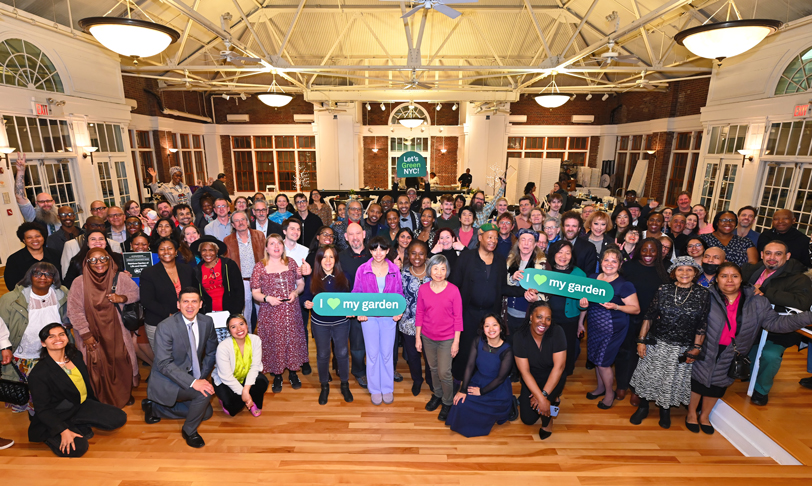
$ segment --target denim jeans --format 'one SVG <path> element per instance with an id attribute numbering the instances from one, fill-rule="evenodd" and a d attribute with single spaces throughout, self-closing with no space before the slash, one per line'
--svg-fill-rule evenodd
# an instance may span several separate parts
<path id="1" fill-rule="evenodd" d="M 324 384 L 328 382 L 330 370 L 329 371 L 331 352 L 331 342 L 333 343 L 335 355 L 338 366 L 338 372 L 341 382 L 347 382 L 349 378 L 348 345 L 348 339 L 350 328 L 350 323 L 346 321 L 343 323 L 329 326 L 312 323 L 311 328 L 316 345 L 317 359 L 317 366 L 320 384 Z"/>

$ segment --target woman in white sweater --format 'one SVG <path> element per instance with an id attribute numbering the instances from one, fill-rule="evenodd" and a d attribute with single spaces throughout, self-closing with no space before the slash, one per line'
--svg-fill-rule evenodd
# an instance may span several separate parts
<path id="1" fill-rule="evenodd" d="M 245 407 L 256 417 L 261 415 L 264 395 L 269 385 L 269 381 L 262 373 L 262 350 L 260 338 L 256 335 L 248 333 L 249 328 L 245 319 L 242 315 L 231 315 L 227 322 L 227 328 L 231 336 L 218 344 L 216 355 L 216 368 L 213 376 L 216 394 L 219 398 L 221 407 L 227 415 L 234 416 Z"/>

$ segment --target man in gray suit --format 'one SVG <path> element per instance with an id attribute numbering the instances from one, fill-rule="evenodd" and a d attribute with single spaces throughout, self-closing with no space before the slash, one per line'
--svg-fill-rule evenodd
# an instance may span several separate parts
<path id="1" fill-rule="evenodd" d="M 207 379 L 215 365 L 217 342 L 213 321 L 210 317 L 198 314 L 202 306 L 202 300 L 198 290 L 192 286 L 180 291 L 178 306 L 180 311 L 159 323 L 155 336 L 155 355 L 147 391 L 147 398 L 141 402 L 147 424 L 155 424 L 163 418 L 177 419 L 186 418 L 181 432 L 188 445 L 195 448 L 200 448 L 206 445 L 197 431 L 199 423 L 212 417 L 211 397 L 215 394 L 213 386 Z"/>

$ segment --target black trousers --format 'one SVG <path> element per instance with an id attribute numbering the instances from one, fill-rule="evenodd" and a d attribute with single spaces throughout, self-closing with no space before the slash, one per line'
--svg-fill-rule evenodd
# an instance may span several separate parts
<path id="1" fill-rule="evenodd" d="M 43 442 L 59 457 L 80 457 L 89 450 L 88 435 L 93 427 L 103 430 L 114 430 L 123 426 L 127 420 L 127 415 L 124 411 L 113 406 L 101 403 L 95 400 L 86 400 L 80 407 L 77 413 L 67 421 L 69 430 L 84 436 L 74 438 L 75 449 L 73 448 L 66 454 L 60 451 L 61 435 L 48 438 Z"/>
<path id="2" fill-rule="evenodd" d="M 421 354 L 425 365 L 425 381 L 431 390 L 433 390 L 433 385 L 430 367 L 425 353 L 417 353 L 416 346 L 416 341 L 415 336 L 411 336 L 403 333 L 399 333 L 403 341 L 403 347 L 410 373 L 413 382 L 422 384 L 424 380 L 423 377 L 424 374 L 421 362 Z"/>
<path id="3" fill-rule="evenodd" d="M 246 408 L 241 396 L 234 392 L 227 384 L 214 385 L 216 395 L 222 403 L 226 411 L 233 416 Z M 269 385 L 269 381 L 264 374 L 259 373 L 254 384 L 250 388 L 249 393 L 257 408 L 262 410 L 264 395 Z"/>
<path id="4" fill-rule="evenodd" d="M 506 318 L 506 322 L 508 329 L 509 334 L 508 335 L 507 341 L 513 348 L 513 344 L 515 337 L 524 321 L 524 318 L 516 317 L 507 314 Z M 514 361 L 512 369 L 512 373 L 518 373 L 518 369 Z"/>
<path id="5" fill-rule="evenodd" d="M 190 435 L 194 434 L 202 421 L 210 419 L 213 415 L 213 411 L 210 403 L 211 399 L 211 395 L 207 396 L 191 387 L 187 388 L 179 388 L 176 404 L 169 406 L 154 402 L 153 410 L 156 415 L 163 418 L 174 419 L 185 419 L 183 427 L 183 431 Z"/>
<path id="6" fill-rule="evenodd" d="M 349 319 L 350 325 L 349 335 L 351 362 L 351 374 L 357 378 L 366 377 L 365 352 L 365 346 L 363 334 L 363 330 L 361 324 L 356 318 Z"/>
<path id="7" fill-rule="evenodd" d="M 304 307 L 303 303 L 304 302 L 300 301 L 300 306 L 303 323 L 304 329 L 305 341 L 307 353 L 306 354 L 306 363 L 309 363 L 309 345 L 308 324 L 310 315 L 310 311 Z"/>
<path id="8" fill-rule="evenodd" d="M 554 320 L 556 322 L 561 326 L 565 334 L 567 342 L 567 350 L 566 363 L 564 372 L 564 376 L 568 376 L 572 374 L 574 370 L 576 361 L 580 353 L 580 339 L 578 339 L 578 317 L 570 319 Z"/>
<path id="9" fill-rule="evenodd" d="M 542 427 L 548 426 L 552 417 L 544 416 L 531 407 L 530 400 L 530 393 L 528 388 L 523 385 L 518 399 L 519 403 L 520 418 L 525 425 L 534 425 L 540 418 Z M 554 393 L 560 390 L 564 386 L 557 386 L 555 392 L 548 397 L 551 405 L 557 406 L 560 402 L 558 399 L 558 395 Z M 536 382 L 539 384 L 543 387 L 546 380 Z"/>
<path id="10" fill-rule="evenodd" d="M 618 390 L 628 390 L 630 387 L 630 381 L 638 363 L 639 359 L 637 352 L 637 340 L 642 322 L 635 322 L 635 320 L 630 320 L 627 334 L 624 341 L 621 345 L 615 361 L 615 371 Z"/>

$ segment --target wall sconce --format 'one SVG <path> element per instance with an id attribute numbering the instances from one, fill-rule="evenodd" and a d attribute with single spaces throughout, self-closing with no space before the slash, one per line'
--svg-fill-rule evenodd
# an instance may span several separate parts
<path id="1" fill-rule="evenodd" d="M 14 152 L 16 149 L 12 147 L 0 147 L 0 153 L 2 153 L 4 158 L 6 162 L 6 166 L 7 170 L 10 170 L 10 165 L 8 155 Z"/>
<path id="2" fill-rule="evenodd" d="M 169 148 L 168 150 L 169 152 L 174 154 L 174 153 L 178 152 L 178 149 L 174 148 Z"/>
<path id="3" fill-rule="evenodd" d="M 738 153 L 742 155 L 743 156 L 742 163 L 742 168 L 744 167 L 745 161 L 746 160 L 750 161 L 751 163 L 754 159 L 754 157 L 752 154 L 750 150 L 738 150 Z"/>
<path id="4" fill-rule="evenodd" d="M 91 165 L 94 165 L 93 154 L 93 152 L 97 151 L 98 149 L 97 147 L 87 146 L 83 148 L 85 152 L 83 155 L 83 158 L 91 157 Z"/>
<path id="5" fill-rule="evenodd" d="M 374 148 L 372 148 L 372 152 L 375 153 L 377 153 L 379 149 L 378 150 L 377 143 L 377 136 L 375 136 Z"/>

